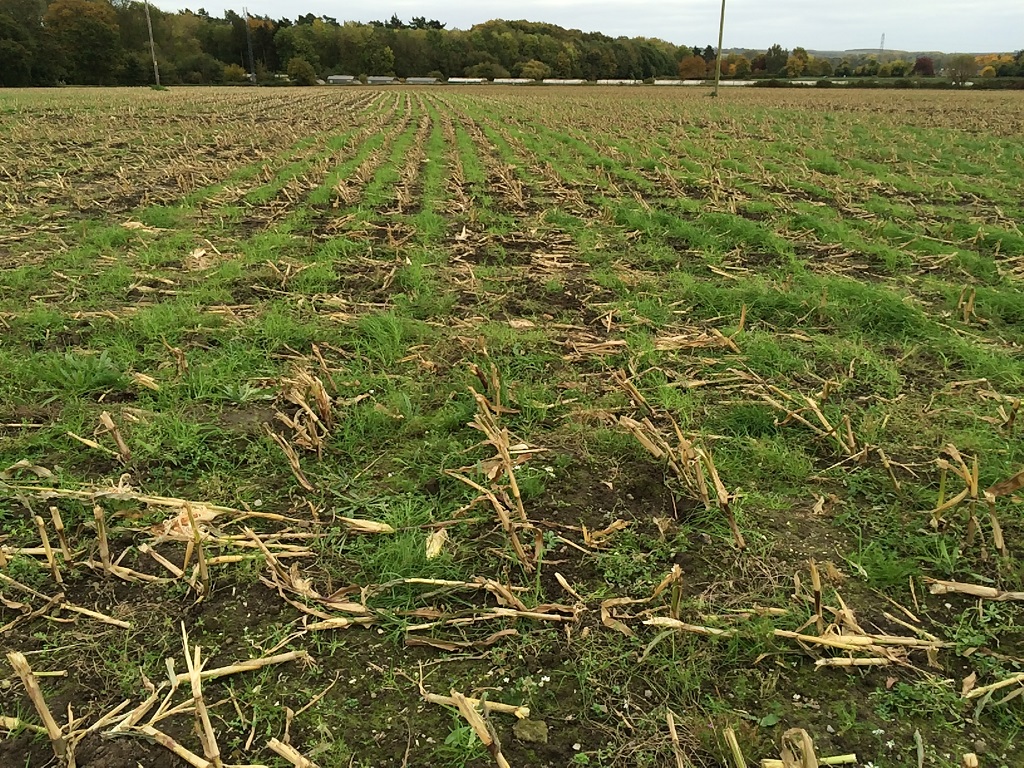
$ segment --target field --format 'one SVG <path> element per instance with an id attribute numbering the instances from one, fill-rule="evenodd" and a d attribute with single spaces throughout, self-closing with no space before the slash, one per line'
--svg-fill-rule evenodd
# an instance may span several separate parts
<path id="1" fill-rule="evenodd" d="M 738 90 L 713 101 L 696 89 L 224 89 L 0 91 L 0 644 L 11 663 L 0 662 L 0 764 L 122 767 L 234 764 L 348 766 L 810 766 L 826 756 L 876 768 L 983 766 L 1024 765 L 1024 474 L 1019 408 L 1024 378 L 1024 106 L 1019 94 Z"/>

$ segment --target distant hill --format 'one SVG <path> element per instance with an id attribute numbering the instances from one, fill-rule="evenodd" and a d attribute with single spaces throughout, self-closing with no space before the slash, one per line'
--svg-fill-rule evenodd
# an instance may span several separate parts
<path id="1" fill-rule="evenodd" d="M 875 55 L 879 53 L 878 48 L 869 48 L 838 50 L 820 50 L 807 48 L 808 53 L 816 58 L 837 59 Z M 926 56 L 934 58 L 944 57 L 953 53 L 938 51 L 909 51 L 886 48 L 881 54 L 887 59 L 894 59 L 901 58 L 907 60 L 913 60 L 920 56 Z M 726 49 L 726 53 L 732 53 L 748 55 L 755 53 L 763 53 L 767 49 L 738 48 Z M 1009 53 L 1006 51 L 998 52 L 965 52 L 974 55 L 991 55 L 995 53 Z"/>

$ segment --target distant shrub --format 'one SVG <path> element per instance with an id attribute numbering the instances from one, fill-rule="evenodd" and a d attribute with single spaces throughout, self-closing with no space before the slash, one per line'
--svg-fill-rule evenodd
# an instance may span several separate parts
<path id="1" fill-rule="evenodd" d="M 311 86 L 317 84 L 317 77 L 316 72 L 312 65 L 305 59 L 300 57 L 294 57 L 288 62 L 287 73 L 295 85 L 304 86 Z"/>
<path id="2" fill-rule="evenodd" d="M 827 79 L 820 79 L 815 83 L 815 87 L 820 88 L 834 88 L 835 84 L 831 80 Z"/>
<path id="3" fill-rule="evenodd" d="M 226 83 L 242 83 L 247 81 L 248 77 L 244 68 L 237 64 L 229 64 L 224 66 L 223 71 L 223 78 Z"/>
<path id="4" fill-rule="evenodd" d="M 1002 77 L 1004 78 L 990 78 L 974 82 L 974 89 L 989 90 L 1024 90 L 1024 78 Z"/>

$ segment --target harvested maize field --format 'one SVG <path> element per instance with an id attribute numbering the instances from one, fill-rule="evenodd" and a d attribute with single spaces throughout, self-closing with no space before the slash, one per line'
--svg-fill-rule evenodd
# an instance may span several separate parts
<path id="1" fill-rule="evenodd" d="M 0 91 L 0 766 L 465 766 L 1010 768 L 1024 764 L 1024 417 L 1024 101 L 1018 94 L 740 89 L 713 100 L 697 89 L 357 88 Z"/>

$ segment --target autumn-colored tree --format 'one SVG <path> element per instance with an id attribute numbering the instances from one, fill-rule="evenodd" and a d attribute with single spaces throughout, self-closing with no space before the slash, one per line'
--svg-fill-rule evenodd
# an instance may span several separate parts
<path id="1" fill-rule="evenodd" d="M 680 78 L 685 79 L 704 79 L 707 74 L 707 64 L 703 57 L 690 55 L 684 58 L 680 61 L 678 71 Z"/>
<path id="2" fill-rule="evenodd" d="M 785 69 L 787 77 L 793 78 L 798 77 L 803 74 L 807 67 L 807 59 L 798 56 L 794 53 L 788 57 Z"/>
<path id="3" fill-rule="evenodd" d="M 69 81 L 78 84 L 105 84 L 113 82 L 115 72 L 119 63 L 121 48 L 119 29 L 113 8 L 107 0 L 55 0 L 47 9 L 43 18 L 44 28 L 53 35 L 61 50 Z"/>
<path id="4" fill-rule="evenodd" d="M 244 68 L 237 64 L 229 64 L 223 67 L 223 80 L 228 83 L 240 83 L 244 82 L 248 79 L 246 71 Z"/>
<path id="5" fill-rule="evenodd" d="M 723 62 L 723 76 L 739 78 L 744 78 L 749 76 L 751 71 L 750 62 L 746 57 L 740 54 L 732 53 L 724 57 Z"/>
<path id="6" fill-rule="evenodd" d="M 984 78 L 991 78 L 996 76 L 996 71 L 995 67 L 991 65 L 987 65 L 980 71 L 980 76 Z"/>
<path id="7" fill-rule="evenodd" d="M 798 77 L 806 72 L 810 57 L 807 51 L 802 47 L 795 47 L 787 59 L 786 66 L 786 72 L 789 77 Z"/>
<path id="8" fill-rule="evenodd" d="M 931 77 L 935 76 L 935 66 L 934 61 L 931 57 L 925 56 L 921 56 L 916 59 L 912 72 L 913 74 L 924 77 Z"/>

